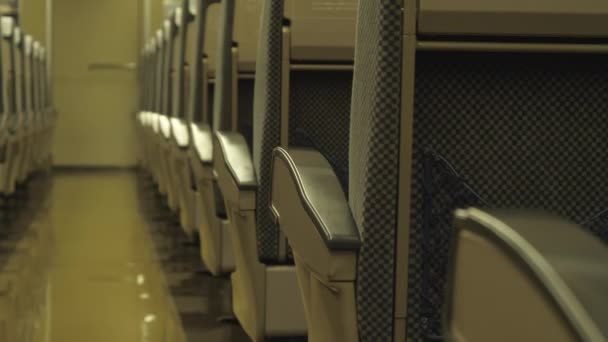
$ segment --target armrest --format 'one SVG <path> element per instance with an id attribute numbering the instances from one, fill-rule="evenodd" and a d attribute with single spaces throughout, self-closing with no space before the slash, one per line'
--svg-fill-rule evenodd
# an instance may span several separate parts
<path id="1" fill-rule="evenodd" d="M 165 139 L 169 139 L 171 136 L 171 124 L 169 119 L 166 115 L 162 114 L 158 114 L 158 118 L 160 130 L 160 132 Z"/>
<path id="2" fill-rule="evenodd" d="M 202 164 L 207 165 L 211 165 L 213 161 L 213 157 L 212 134 L 211 130 L 208 125 L 201 124 L 191 123 L 192 145 L 198 157 Z"/>
<path id="3" fill-rule="evenodd" d="M 187 125 L 180 119 L 175 117 L 170 119 L 172 132 L 173 137 L 177 146 L 183 149 L 189 147 L 189 137 Z"/>
<path id="4" fill-rule="evenodd" d="M 454 282 L 456 272 L 458 272 L 456 260 L 463 255 L 459 253 L 463 233 L 487 241 L 501 251 L 534 283 L 565 320 L 567 325 L 583 340 L 606 340 L 608 336 L 608 297 L 605 292 L 608 287 L 608 247 L 595 237 L 578 225 L 546 213 L 520 210 L 500 210 L 484 211 L 477 209 L 457 210 L 455 215 L 456 235 L 450 269 L 449 282 Z M 448 306 L 448 320 L 452 309 Z M 452 295 L 451 292 L 448 296 L 448 303 Z M 453 292 L 453 286 L 448 286 Z"/>
<path id="5" fill-rule="evenodd" d="M 278 148 L 273 151 L 273 178 L 287 179 L 277 173 L 287 172 L 292 184 L 279 184 L 285 186 L 295 187 L 298 197 L 293 199 L 281 198 L 280 201 L 298 201 L 297 205 L 302 206 L 308 214 L 316 229 L 329 250 L 358 250 L 361 244 L 359 232 L 353 219 L 349 206 L 339 182 L 330 164 L 319 152 L 312 150 L 292 149 L 288 152 L 284 149 Z M 275 208 L 275 216 L 280 215 Z M 273 204 L 275 201 L 274 190 L 273 192 Z M 273 186 L 277 185 L 273 181 Z"/>
<path id="6" fill-rule="evenodd" d="M 233 178 L 237 186 L 241 190 L 255 190 L 257 187 L 257 180 L 251 157 L 247 143 L 241 134 L 230 132 L 221 132 L 217 131 L 215 135 L 216 140 L 223 155 L 224 161 L 226 166 Z"/>

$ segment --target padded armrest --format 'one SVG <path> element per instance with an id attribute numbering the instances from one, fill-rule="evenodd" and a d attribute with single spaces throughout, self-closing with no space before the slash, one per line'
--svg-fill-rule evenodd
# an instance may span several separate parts
<path id="1" fill-rule="evenodd" d="M 169 139 L 171 136 L 171 125 L 170 120 L 166 115 L 162 114 L 158 114 L 158 119 L 160 131 L 161 135 L 166 139 Z"/>
<path id="2" fill-rule="evenodd" d="M 506 253 L 509 258 L 517 262 L 555 303 L 583 340 L 606 340 L 608 336 L 608 297 L 606 293 L 608 286 L 608 247 L 597 238 L 576 224 L 546 213 L 520 210 L 499 210 L 483 211 L 479 209 L 457 210 L 455 220 L 458 236 L 465 230 L 490 241 Z"/>
<path id="3" fill-rule="evenodd" d="M 328 161 L 318 151 L 299 149 L 290 149 L 289 152 L 282 148 L 276 148 L 274 152 L 273 171 L 273 178 L 276 172 L 280 172 L 277 167 L 277 163 L 283 163 L 287 170 L 293 182 L 288 186 L 293 185 L 300 198 L 294 200 L 299 201 L 299 205 L 303 206 L 329 250 L 358 250 L 361 244 L 359 232 L 354 221 L 347 201 L 338 179 Z"/>
<path id="4" fill-rule="evenodd" d="M 230 172 L 236 184 L 240 190 L 255 190 L 257 187 L 257 180 L 251 157 L 247 143 L 241 134 L 230 132 L 218 132 L 215 133 L 216 140 L 222 152 L 226 166 Z"/>
<path id="5" fill-rule="evenodd" d="M 182 148 L 187 148 L 189 145 L 189 138 L 187 125 L 180 119 L 174 117 L 170 119 L 172 134 L 178 147 Z"/>
<path id="6" fill-rule="evenodd" d="M 212 133 L 210 128 L 208 125 L 202 124 L 191 123 L 192 145 L 196 152 L 201 162 L 206 165 L 211 165 L 213 161 L 213 148 Z"/>

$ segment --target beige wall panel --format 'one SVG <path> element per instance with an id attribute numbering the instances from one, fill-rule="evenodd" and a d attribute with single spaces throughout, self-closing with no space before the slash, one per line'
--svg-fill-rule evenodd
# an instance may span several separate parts
<path id="1" fill-rule="evenodd" d="M 60 166 L 113 166 L 122 167 L 135 165 L 134 111 L 137 107 L 137 75 L 135 70 L 113 69 L 89 70 L 89 63 L 126 63 L 138 61 L 142 22 L 140 16 L 142 2 L 135 0 L 54 0 L 53 22 L 54 58 L 54 99 L 59 115 L 54 150 L 56 164 Z"/>

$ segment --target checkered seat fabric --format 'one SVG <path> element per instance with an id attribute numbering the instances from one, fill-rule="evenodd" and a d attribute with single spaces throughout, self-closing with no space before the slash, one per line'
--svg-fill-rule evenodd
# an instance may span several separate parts
<path id="1" fill-rule="evenodd" d="M 408 333 L 415 341 L 442 335 L 441 320 L 449 242 L 452 230 L 452 214 L 455 208 L 472 206 L 546 210 L 578 223 L 605 240 L 608 236 L 607 216 L 608 202 L 608 160 L 603 156 L 608 145 L 604 137 L 608 124 L 604 116 L 608 109 L 608 99 L 605 94 L 608 84 L 607 56 L 528 53 L 512 53 L 418 52 L 416 64 L 411 223 L 408 308 Z"/>
<path id="2" fill-rule="evenodd" d="M 282 89 L 281 57 L 283 52 L 282 37 L 284 0 L 266 0 L 259 43 L 254 96 L 253 143 L 253 155 L 258 181 L 256 219 L 259 259 L 266 264 L 293 263 L 292 251 L 288 246 L 286 261 L 279 260 L 279 228 L 275 223 L 269 207 L 270 200 L 272 151 L 280 145 Z M 352 79 L 352 71 L 290 71 L 289 94 L 289 147 L 314 147 L 321 151 L 334 165 L 341 175 L 345 191 L 347 181 L 349 128 Z"/>

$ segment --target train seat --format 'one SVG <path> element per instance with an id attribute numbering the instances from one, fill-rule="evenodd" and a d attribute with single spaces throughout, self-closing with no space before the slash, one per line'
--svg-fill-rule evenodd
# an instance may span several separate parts
<path id="1" fill-rule="evenodd" d="M 190 151 L 190 163 L 195 189 L 195 206 L 197 214 L 197 229 L 200 237 L 201 245 L 200 251 L 202 260 L 210 273 L 217 276 L 231 273 L 234 269 L 234 261 L 223 200 L 219 192 L 212 164 L 214 158 L 212 143 L 214 97 L 216 86 L 215 78 L 218 63 L 217 56 L 219 46 L 217 36 L 220 23 L 219 17 L 221 9 L 220 1 L 205 1 L 197 0 L 190 2 L 192 12 L 196 12 L 198 19 L 197 45 L 192 58 L 193 72 L 190 100 L 190 130 L 192 138 L 192 143 Z"/>
<path id="2" fill-rule="evenodd" d="M 321 149 L 275 149 L 273 167 L 272 206 L 293 250 L 307 313 L 310 339 L 317 341 L 424 340 L 458 338 L 442 328 L 451 241 L 454 237 L 453 210 L 469 207 L 516 209 L 500 219 L 514 229 L 531 229 L 546 220 L 556 227 L 556 234 L 567 219 L 576 223 L 584 233 L 605 240 L 605 164 L 600 155 L 605 141 L 599 138 L 608 123 L 601 115 L 608 103 L 598 90 L 607 87 L 604 67 L 606 47 L 595 39 L 606 34 L 588 13 L 606 13 L 606 7 L 593 2 L 575 10 L 570 3 L 560 1 L 562 22 L 580 23 L 590 19 L 590 25 L 562 25 L 554 23 L 555 3 L 549 8 L 530 8 L 522 2 L 509 2 L 507 10 L 492 3 L 419 1 L 388 1 L 360 2 L 350 129 L 348 176 Z M 466 327 L 465 341 L 484 341 L 489 330 L 482 324 L 471 325 L 471 316 L 456 317 L 445 327 Z M 452 302 L 461 310 L 469 305 L 482 305 L 472 287 L 455 293 Z M 474 259 L 480 267 L 464 264 L 456 269 L 482 279 L 490 260 Z M 493 320 L 494 341 L 509 325 L 481 310 L 474 313 Z M 526 216 L 517 210 L 541 209 L 562 217 L 550 220 L 544 213 Z M 533 25 L 524 25 L 510 17 L 514 13 Z M 472 281 L 457 273 L 453 276 L 470 286 Z M 496 23 L 491 32 L 486 32 L 490 20 Z M 602 278 L 606 272 L 587 270 Z M 543 237 L 552 237 L 545 228 Z M 345 192 L 339 184 L 347 182 Z M 475 6 L 490 6 L 479 11 Z"/>
<path id="3" fill-rule="evenodd" d="M 13 117 L 14 104 L 13 97 L 14 92 L 11 88 L 13 83 L 11 59 L 12 45 L 12 39 L 14 27 L 14 22 L 13 18 L 7 17 L 0 18 L 2 40 L 0 43 L 0 49 L 2 68 L 2 84 L 0 85 L 1 93 L 2 114 L 0 122 L 0 142 L 1 146 L 0 181 L 0 192 L 4 195 L 8 195 L 14 192 L 14 186 L 11 182 L 10 173 L 14 159 L 13 144 L 14 143 L 9 130 L 9 126 Z"/>
<path id="4" fill-rule="evenodd" d="M 14 97 L 12 109 L 9 116 L 8 127 L 9 139 L 7 153 L 7 157 L 10 161 L 7 176 L 8 181 L 7 188 L 9 193 L 14 193 L 16 189 L 20 168 L 22 162 L 24 151 L 24 146 L 22 125 L 24 107 L 23 78 L 23 54 L 22 33 L 19 27 L 14 26 L 10 41 L 11 69 L 11 76 L 13 80 L 10 87 L 13 91 L 13 97 Z"/>
<path id="5" fill-rule="evenodd" d="M 256 65 L 253 116 L 253 135 L 250 145 L 244 135 L 233 130 L 218 130 L 214 143 L 214 165 L 226 204 L 235 248 L 236 269 L 232 276 L 234 311 L 244 329 L 253 340 L 279 336 L 306 336 L 307 332 L 304 307 L 301 300 L 291 250 L 284 236 L 279 230 L 269 206 L 270 196 L 272 151 L 275 147 L 325 145 L 328 132 L 333 130 L 332 145 L 326 151 L 336 163 L 345 166 L 349 160 L 337 151 L 348 142 L 346 129 L 333 131 L 340 126 L 333 123 L 349 118 L 356 5 L 354 1 L 329 2 L 327 6 L 320 7 L 309 1 L 288 2 L 269 0 L 264 2 Z M 329 107 L 332 115 L 324 115 Z M 327 35 L 322 32 L 332 32 L 337 34 Z"/>
<path id="6" fill-rule="evenodd" d="M 22 140 L 23 156 L 18 167 L 17 182 L 23 184 L 26 180 L 29 174 L 31 157 L 33 149 L 34 125 L 34 119 L 33 96 L 32 88 L 33 82 L 32 75 L 33 37 L 27 34 L 23 36 L 21 61 L 22 65 L 22 73 L 21 77 L 23 93 L 22 118 L 21 122 L 22 130 Z"/>
<path id="7" fill-rule="evenodd" d="M 171 138 L 169 142 L 169 155 L 168 164 L 178 200 L 180 220 L 180 225 L 190 240 L 195 240 L 195 228 L 194 195 L 192 191 L 192 185 L 188 156 L 190 141 L 184 102 L 186 88 L 184 87 L 186 67 L 185 69 L 187 47 L 190 42 L 186 39 L 189 31 L 193 29 L 194 23 L 194 16 L 189 15 L 188 5 L 185 1 L 181 7 L 174 9 L 170 48 L 172 52 L 170 77 L 171 81 L 169 92 L 171 97 L 171 116 L 169 120 L 171 131 Z"/>

